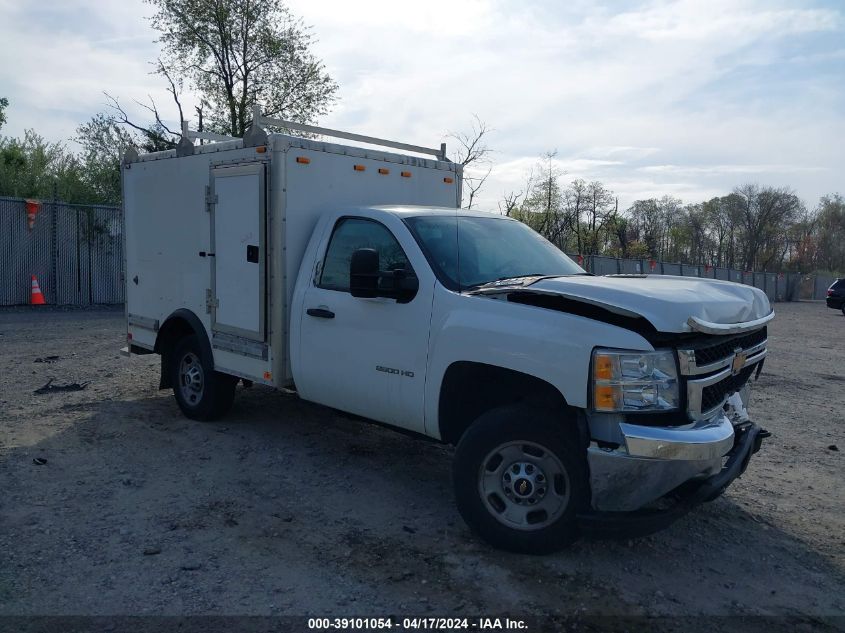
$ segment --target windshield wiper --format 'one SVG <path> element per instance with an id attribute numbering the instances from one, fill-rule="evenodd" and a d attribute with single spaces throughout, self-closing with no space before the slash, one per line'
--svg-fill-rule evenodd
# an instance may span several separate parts
<path id="1" fill-rule="evenodd" d="M 516 280 L 528 278 L 543 278 L 554 277 L 558 275 L 546 275 L 542 273 L 534 273 L 532 274 L 524 274 L 500 277 L 500 278 L 486 282 L 472 285 L 464 287 L 463 290 L 474 290 L 498 284 L 503 285 L 509 285 L 502 283 L 511 280 Z"/>
<path id="2" fill-rule="evenodd" d="M 572 273 L 564 275 L 549 275 L 541 273 L 525 274 L 501 277 L 497 279 L 478 284 L 462 287 L 462 291 L 472 291 L 497 285 L 506 286 L 510 284 L 502 283 L 511 280 L 520 280 L 533 277 L 532 284 L 545 279 L 550 279 L 559 277 L 578 276 L 596 276 L 592 273 L 586 272 L 580 272 L 578 273 Z M 529 284 L 519 283 L 522 285 L 531 285 Z"/>

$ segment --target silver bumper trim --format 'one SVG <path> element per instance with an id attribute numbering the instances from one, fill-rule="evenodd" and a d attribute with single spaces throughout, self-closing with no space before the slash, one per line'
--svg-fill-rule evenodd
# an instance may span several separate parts
<path id="1" fill-rule="evenodd" d="M 669 460 L 698 461 L 712 460 L 720 458 L 730 451 L 734 440 L 733 425 L 725 415 L 721 414 L 710 420 L 700 421 L 681 427 L 653 427 L 622 423 L 618 424 L 629 456 L 647 458 Z"/>
<path id="2" fill-rule="evenodd" d="M 680 485 L 694 478 L 711 476 L 719 471 L 722 465 L 722 459 L 691 461 L 652 459 L 630 456 L 621 451 L 590 447 L 587 454 L 589 466 L 593 509 L 601 511 L 627 512 L 637 510 L 649 503 L 663 496 Z"/>
<path id="3" fill-rule="evenodd" d="M 633 511 L 659 498 L 692 478 L 712 476 L 720 471 L 726 454 L 732 450 L 735 438 L 732 421 L 721 411 L 714 417 L 679 427 L 650 427 L 626 423 L 618 423 L 625 444 L 617 449 L 601 448 L 594 445 L 587 450 L 593 509 L 603 511 Z"/>

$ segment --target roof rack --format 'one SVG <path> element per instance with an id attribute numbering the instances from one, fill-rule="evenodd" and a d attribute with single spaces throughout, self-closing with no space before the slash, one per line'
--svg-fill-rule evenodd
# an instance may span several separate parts
<path id="1" fill-rule="evenodd" d="M 267 136 L 264 126 L 275 127 L 349 140 L 423 154 L 431 155 L 440 160 L 446 160 L 446 144 L 442 142 L 439 149 L 420 146 L 348 132 L 304 124 L 266 116 L 262 115 L 260 106 L 256 105 L 253 109 L 253 124 L 244 136 L 244 144 L 248 146 L 257 146 L 265 143 Z M 200 139 L 221 142 L 239 140 L 233 137 L 210 132 L 189 130 L 188 121 L 183 121 L 182 128 L 182 139 L 177 147 L 177 155 L 189 155 L 193 153 L 193 140 Z"/>

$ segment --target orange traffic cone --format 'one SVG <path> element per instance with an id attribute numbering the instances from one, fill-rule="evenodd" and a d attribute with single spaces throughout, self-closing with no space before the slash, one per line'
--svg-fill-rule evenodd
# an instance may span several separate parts
<path id="1" fill-rule="evenodd" d="M 31 291 L 31 305 L 45 305 L 46 303 L 44 296 L 42 293 L 35 275 L 32 275 L 31 278 L 32 282 Z"/>

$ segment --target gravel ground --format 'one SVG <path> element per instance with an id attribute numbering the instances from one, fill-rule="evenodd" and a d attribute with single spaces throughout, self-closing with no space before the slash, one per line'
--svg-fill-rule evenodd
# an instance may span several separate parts
<path id="1" fill-rule="evenodd" d="M 770 329 L 770 358 L 752 393 L 752 416 L 773 433 L 746 473 L 726 493 L 655 536 L 631 541 L 582 541 L 567 551 L 548 557 L 519 556 L 492 550 L 471 535 L 454 508 L 450 480 L 451 449 L 358 421 L 267 388 L 240 389 L 232 413 L 222 422 L 200 423 L 182 418 L 170 392 L 158 392 L 158 356 L 121 358 L 124 335 L 122 311 L 1 311 L 0 316 L 0 615 L 57 614 L 197 614 L 310 615 L 463 614 L 790 615 L 810 629 L 843 623 L 820 618 L 845 615 L 845 501 L 843 470 L 845 386 L 844 316 L 817 303 L 777 304 L 778 317 Z M 33 394 L 52 378 L 55 384 L 91 381 L 83 391 Z M 712 619 L 690 620 L 689 629 L 714 630 Z M 766 621 L 766 631 L 788 625 L 776 618 Z"/>

